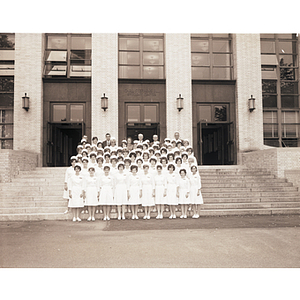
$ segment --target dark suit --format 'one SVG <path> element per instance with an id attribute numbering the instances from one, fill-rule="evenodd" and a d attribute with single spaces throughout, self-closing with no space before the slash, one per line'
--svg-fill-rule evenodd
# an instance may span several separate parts
<path id="1" fill-rule="evenodd" d="M 111 145 L 111 141 L 109 140 L 110 141 L 104 140 L 102 146 L 103 144 L 103 148 L 107 146 L 110 146 Z"/>

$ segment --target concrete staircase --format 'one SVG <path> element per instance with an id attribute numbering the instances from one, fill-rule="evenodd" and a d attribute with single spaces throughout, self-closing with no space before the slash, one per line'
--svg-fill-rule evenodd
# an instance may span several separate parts
<path id="1" fill-rule="evenodd" d="M 202 181 L 202 192 L 205 204 L 202 206 L 201 216 L 247 215 L 295 214 L 300 214 L 300 193 L 298 189 L 284 179 L 279 179 L 264 170 L 250 170 L 240 166 L 200 166 L 199 169 Z M 71 214 L 64 214 L 68 203 L 62 198 L 64 177 L 66 168 L 37 168 L 36 170 L 23 172 L 10 183 L 0 183 L 0 221 L 48 220 L 67 220 L 71 219 Z M 116 214 L 114 210 L 111 214 L 111 218 L 116 218 Z M 164 212 L 165 217 L 169 216 L 169 211 Z M 96 218 L 102 218 L 102 214 L 97 214 Z M 83 214 L 81 219 L 86 219 L 87 215 Z M 156 212 L 152 212 L 152 216 L 156 217 Z M 180 216 L 180 210 L 176 213 Z M 141 211 L 140 215 L 142 218 L 143 214 Z"/>

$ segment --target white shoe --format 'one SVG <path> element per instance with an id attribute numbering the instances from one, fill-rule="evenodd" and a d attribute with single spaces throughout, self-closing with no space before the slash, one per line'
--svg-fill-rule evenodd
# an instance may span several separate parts
<path id="1" fill-rule="evenodd" d="M 160 219 L 160 218 L 159 214 L 156 218 L 156 219 Z"/>
<path id="2" fill-rule="evenodd" d="M 136 215 L 135 218 L 136 220 L 140 218 Z"/>
<path id="3" fill-rule="evenodd" d="M 110 217 L 107 217 L 106 220 L 109 221 L 110 219 Z"/>
<path id="4" fill-rule="evenodd" d="M 103 213 L 103 210 L 100 210 L 100 213 Z"/>
<path id="5" fill-rule="evenodd" d="M 174 217 L 171 215 L 170 214 L 169 219 L 172 219 Z"/>
<path id="6" fill-rule="evenodd" d="M 173 215 L 173 219 L 176 219 L 176 215 Z"/>
<path id="7" fill-rule="evenodd" d="M 147 219 L 150 220 L 150 216 L 151 215 L 147 216 Z"/>
<path id="8" fill-rule="evenodd" d="M 125 216 L 122 216 L 122 219 L 125 220 L 126 219 Z"/>
<path id="9" fill-rule="evenodd" d="M 103 220 L 106 221 L 106 217 L 104 217 Z"/>
<path id="10" fill-rule="evenodd" d="M 163 219 L 163 215 L 161 213 L 160 218 L 161 219 Z"/>
<path id="11" fill-rule="evenodd" d="M 147 219 L 147 218 L 146 214 L 143 218 L 144 220 Z"/>
<path id="12" fill-rule="evenodd" d="M 94 221 L 95 221 L 95 218 L 93 216 L 91 220 Z"/>
<path id="13" fill-rule="evenodd" d="M 74 216 L 73 221 L 74 222 L 76 222 L 76 218 Z"/>
<path id="14" fill-rule="evenodd" d="M 184 215 L 185 220 L 187 217 L 187 215 Z"/>
<path id="15" fill-rule="evenodd" d="M 67 210 L 63 213 L 66 214 L 70 211 Z"/>
<path id="16" fill-rule="evenodd" d="M 121 216 L 118 216 L 118 220 L 121 220 Z"/>
<path id="17" fill-rule="evenodd" d="M 181 215 L 180 218 L 184 218 L 184 215 Z"/>
<path id="18" fill-rule="evenodd" d="M 132 217 L 133 221 L 135 218 L 134 214 Z"/>
<path id="19" fill-rule="evenodd" d="M 83 214 L 86 212 L 84 210 L 80 212 Z"/>
<path id="20" fill-rule="evenodd" d="M 91 221 L 92 219 L 90 216 L 87 220 L 87 221 Z"/>
<path id="21" fill-rule="evenodd" d="M 98 214 L 99 213 L 99 209 L 98 211 L 97 209 L 95 213 Z"/>
<path id="22" fill-rule="evenodd" d="M 81 222 L 81 220 L 78 216 L 77 221 L 80 222 Z"/>

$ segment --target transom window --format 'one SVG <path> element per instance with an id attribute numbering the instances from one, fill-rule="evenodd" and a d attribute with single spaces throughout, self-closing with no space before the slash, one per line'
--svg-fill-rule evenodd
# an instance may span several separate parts
<path id="1" fill-rule="evenodd" d="M 44 77 L 91 77 L 91 34 L 84 35 L 68 34 L 46 34 L 45 64 L 44 73 Z"/>
<path id="2" fill-rule="evenodd" d="M 198 121 L 209 123 L 213 123 L 228 122 L 229 118 L 228 113 L 229 115 L 228 104 L 201 104 L 199 105 L 198 106 Z"/>
<path id="3" fill-rule="evenodd" d="M 158 123 L 158 104 L 148 103 L 139 104 L 141 103 L 133 104 L 135 103 L 128 103 L 126 106 L 127 111 L 126 113 L 126 117 L 127 123 Z"/>
<path id="4" fill-rule="evenodd" d="M 191 34 L 191 53 L 192 79 L 215 79 L 228 80 L 232 79 L 233 61 L 232 57 L 231 40 L 231 34 Z"/>
<path id="5" fill-rule="evenodd" d="M 290 146 L 300 146 L 299 127 L 300 123 L 299 116 L 299 101 L 298 54 L 298 40 L 296 34 L 261 34 L 262 88 L 264 115 L 264 141 L 266 145 L 279 147 Z"/>
<path id="6" fill-rule="evenodd" d="M 164 79 L 164 38 L 163 34 L 119 34 L 119 78 L 124 78 L 137 79 L 141 78 L 148 79 Z"/>
<path id="7" fill-rule="evenodd" d="M 80 123 L 84 122 L 85 103 L 53 103 L 51 104 L 52 110 L 51 108 L 52 114 L 52 122 L 57 123 L 62 123 L 66 122 L 75 123 Z"/>
<path id="8" fill-rule="evenodd" d="M 11 33 L 0 33 L 0 76 L 13 76 L 14 74 L 14 61 L 15 51 L 14 53 L 15 45 L 15 35 Z"/>

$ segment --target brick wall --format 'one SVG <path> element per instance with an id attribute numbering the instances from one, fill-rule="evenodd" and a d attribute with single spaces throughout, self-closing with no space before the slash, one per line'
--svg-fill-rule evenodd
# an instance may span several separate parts
<path id="1" fill-rule="evenodd" d="M 19 171 L 25 171 L 32 170 L 37 167 L 38 160 L 38 156 L 36 153 L 27 151 L 20 151 L 8 149 L 0 149 L 0 182 L 11 182 L 11 179 L 19 174 Z"/>
<path id="2" fill-rule="evenodd" d="M 167 33 L 165 36 L 165 60 L 166 82 L 166 109 L 167 137 L 173 138 L 175 130 L 180 132 L 180 137 L 189 139 L 191 146 L 192 144 L 192 103 L 191 68 L 191 49 L 190 34 L 182 33 Z M 176 99 L 180 93 L 184 99 L 184 108 L 179 112 L 177 109 Z"/>
<path id="3" fill-rule="evenodd" d="M 249 168 L 262 168 L 267 170 L 278 177 L 283 178 L 291 171 L 300 172 L 300 148 L 271 148 L 267 149 L 245 153 L 240 154 L 241 158 L 241 163 Z"/>
<path id="4" fill-rule="evenodd" d="M 34 152 L 39 155 L 39 165 L 41 165 L 42 141 L 42 118 L 43 104 L 42 85 L 43 53 L 43 41 L 42 34 L 38 33 L 15 33 L 15 56 L 14 97 L 14 150 L 25 150 Z M 22 98 L 26 92 L 28 97 L 30 97 L 30 109 L 27 111 L 22 108 Z"/>
<path id="5" fill-rule="evenodd" d="M 234 60 L 236 83 L 236 104 L 237 142 L 238 152 L 250 151 L 263 149 L 263 118 L 262 97 L 261 74 L 260 41 L 260 34 L 234 34 Z M 255 99 L 256 109 L 252 112 L 249 111 L 249 107 L 248 100 L 252 94 Z"/>
<path id="6" fill-rule="evenodd" d="M 116 138 L 118 144 L 118 37 L 117 33 L 92 33 L 92 97 L 91 101 L 92 117 L 92 136 L 97 136 L 100 140 L 104 140 L 106 132 L 110 132 L 112 136 Z M 108 99 L 108 108 L 105 112 L 101 107 L 101 98 L 104 92 Z"/>

